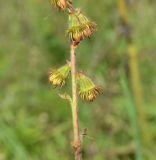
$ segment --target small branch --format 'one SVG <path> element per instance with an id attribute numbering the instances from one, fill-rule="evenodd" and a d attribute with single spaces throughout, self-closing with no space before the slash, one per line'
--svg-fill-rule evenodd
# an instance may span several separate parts
<path id="1" fill-rule="evenodd" d="M 72 143 L 73 149 L 74 147 L 75 155 L 75 160 L 81 160 L 81 144 L 79 128 L 78 115 L 78 107 L 77 102 L 78 104 L 77 95 L 77 89 L 76 72 L 76 54 L 75 49 L 76 51 L 76 45 L 75 47 L 72 43 L 71 48 L 71 68 L 72 84 L 72 107 L 71 105 L 72 111 L 73 124 L 74 134 L 74 139 Z"/>

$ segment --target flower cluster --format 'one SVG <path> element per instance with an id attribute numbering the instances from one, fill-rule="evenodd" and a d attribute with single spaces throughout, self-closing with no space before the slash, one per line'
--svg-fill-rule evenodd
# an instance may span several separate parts
<path id="1" fill-rule="evenodd" d="M 96 97 L 102 93 L 102 88 L 100 86 L 96 86 L 92 81 L 91 79 L 81 72 L 79 74 L 78 72 L 79 87 L 80 87 L 79 94 L 80 98 L 85 101 L 91 102 L 96 99 Z"/>
<path id="2" fill-rule="evenodd" d="M 50 71 L 49 78 L 49 82 L 55 87 L 63 87 L 66 83 L 66 81 L 68 77 L 71 70 L 71 66 L 69 62 L 67 64 L 57 69 L 51 69 Z"/>
<path id="3" fill-rule="evenodd" d="M 79 44 L 80 42 L 81 41 L 86 38 L 90 37 L 96 30 L 96 24 L 88 19 L 87 17 L 83 15 L 79 9 L 77 9 L 77 10 L 69 15 L 69 27 L 67 31 L 67 34 L 74 43 L 75 44 Z"/>
<path id="4" fill-rule="evenodd" d="M 69 13 L 69 26 L 67 32 L 67 34 L 71 41 L 72 45 L 77 47 L 78 44 L 83 40 L 92 36 L 92 35 L 96 30 L 96 24 L 88 19 L 81 11 L 80 9 L 74 9 L 72 5 L 72 1 L 70 0 L 50 0 L 52 4 L 56 7 L 61 10 L 64 10 L 68 9 Z M 91 79 L 81 72 L 80 72 L 76 75 L 78 75 L 78 78 L 77 78 L 79 86 L 79 95 L 82 100 L 90 102 L 96 99 L 96 97 L 102 93 L 102 90 L 100 86 L 96 86 Z M 55 87 L 63 87 L 66 83 L 68 77 L 71 70 L 71 64 L 68 62 L 67 64 L 57 69 L 51 69 L 49 76 L 49 82 Z M 69 95 L 63 94 L 64 95 L 60 95 L 60 97 L 65 99 L 69 99 Z"/>
<path id="5" fill-rule="evenodd" d="M 100 86 L 96 86 L 91 79 L 84 74 L 85 73 L 79 72 L 77 78 L 79 86 L 79 95 L 82 100 L 89 102 L 91 102 L 96 99 L 96 97 L 102 93 L 102 88 Z M 57 69 L 51 69 L 49 76 L 49 82 L 55 87 L 63 87 L 66 83 L 67 79 L 69 76 L 71 69 L 71 64 L 68 62 L 67 64 Z"/>

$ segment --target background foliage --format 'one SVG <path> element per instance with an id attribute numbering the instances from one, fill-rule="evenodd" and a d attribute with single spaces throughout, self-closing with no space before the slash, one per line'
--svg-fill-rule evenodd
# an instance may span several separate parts
<path id="1" fill-rule="evenodd" d="M 48 1 L 38 0 L 29 0 L 25 1 L 15 0 L 6 1 L 0 0 L 0 103 L 0 160 L 72 160 L 73 156 L 70 144 L 72 137 L 71 113 L 69 105 L 58 97 L 55 90 L 49 84 L 47 79 L 48 69 L 52 66 L 59 66 L 63 64 L 66 59 L 69 59 L 69 43 L 63 31 L 67 28 L 67 17 L 61 12 L 59 13 L 50 6 Z M 88 128 L 88 135 L 84 141 L 83 155 L 85 160 L 131 160 L 135 159 L 146 160 L 155 160 L 156 146 L 156 108 L 156 67 L 155 63 L 156 59 L 156 25 L 155 21 L 156 15 L 156 2 L 153 0 L 128 0 L 128 4 L 131 9 L 129 16 L 129 20 L 133 29 L 132 33 L 135 45 L 138 49 L 138 53 L 139 67 L 143 89 L 143 94 L 145 118 L 147 122 L 147 135 L 150 140 L 149 145 L 142 145 L 142 133 L 138 133 L 139 129 L 137 115 L 135 110 L 134 97 L 131 90 L 130 77 L 128 66 L 129 58 L 127 55 L 127 44 L 125 38 L 120 36 L 120 17 L 117 0 L 100 0 L 96 2 L 93 0 L 75 0 L 74 3 L 78 6 L 98 24 L 98 30 L 91 39 L 84 41 L 78 50 L 77 56 L 78 60 L 78 68 L 82 68 L 100 84 L 104 87 L 104 94 L 94 103 L 85 103 L 79 102 L 80 118 L 81 129 Z M 69 83 L 65 89 L 69 91 Z"/>

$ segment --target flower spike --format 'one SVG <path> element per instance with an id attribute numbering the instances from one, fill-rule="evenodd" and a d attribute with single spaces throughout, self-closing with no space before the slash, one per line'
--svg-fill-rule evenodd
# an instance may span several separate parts
<path id="1" fill-rule="evenodd" d="M 80 98 L 84 100 L 85 101 L 91 102 L 96 99 L 96 97 L 102 93 L 102 88 L 100 86 L 96 86 L 89 77 L 88 77 L 81 72 L 79 74 L 78 72 L 79 87 L 80 87 L 79 94 Z"/>
<path id="2" fill-rule="evenodd" d="M 68 77 L 71 70 L 71 66 L 69 62 L 67 62 L 67 64 L 57 69 L 51 69 L 49 76 L 49 82 L 55 87 L 63 87 L 66 83 L 66 81 Z"/>
<path id="3" fill-rule="evenodd" d="M 95 23 L 90 21 L 87 17 L 83 15 L 79 9 L 76 9 L 75 12 L 71 13 L 69 16 L 69 27 L 67 31 L 67 34 L 70 38 L 76 45 L 80 43 L 80 41 L 84 40 L 86 38 L 92 37 L 91 36 L 96 30 L 96 25 Z"/>

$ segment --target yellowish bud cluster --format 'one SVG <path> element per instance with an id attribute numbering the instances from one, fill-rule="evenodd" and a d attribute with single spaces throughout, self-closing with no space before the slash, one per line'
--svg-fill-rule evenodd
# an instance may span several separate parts
<path id="1" fill-rule="evenodd" d="M 63 87 L 66 83 L 66 81 L 68 77 L 71 70 L 71 68 L 70 63 L 67 64 L 57 69 L 51 69 L 49 76 L 49 82 L 55 87 Z"/>
<path id="2" fill-rule="evenodd" d="M 91 102 L 96 99 L 96 97 L 102 93 L 102 88 L 98 86 L 97 86 L 93 83 L 91 79 L 82 73 L 79 73 L 78 76 L 80 90 L 79 91 L 79 95 L 82 100 L 86 101 Z"/>
<path id="3" fill-rule="evenodd" d="M 69 17 L 69 27 L 67 31 L 67 34 L 70 38 L 75 44 L 79 44 L 80 42 L 81 41 L 86 38 L 90 37 L 96 30 L 96 25 L 95 23 L 90 21 L 87 17 L 83 15 L 79 9 L 78 8 L 75 12 L 70 14 Z"/>
<path id="4" fill-rule="evenodd" d="M 58 9 L 65 10 L 67 7 L 67 0 L 50 0 L 51 4 L 58 8 Z"/>

